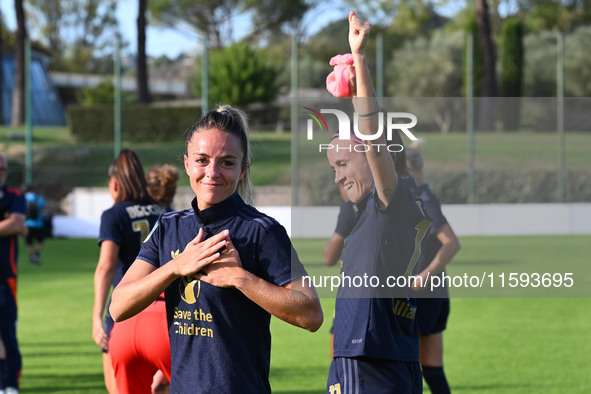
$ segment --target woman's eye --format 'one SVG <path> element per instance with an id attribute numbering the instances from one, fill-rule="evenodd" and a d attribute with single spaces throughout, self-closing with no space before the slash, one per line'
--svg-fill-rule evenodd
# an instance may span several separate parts
<path id="1" fill-rule="evenodd" d="M 222 162 L 222 165 L 226 167 L 230 167 L 234 166 L 234 162 L 230 161 L 226 161 Z"/>
<path id="2" fill-rule="evenodd" d="M 207 159 L 203 158 L 198 158 L 197 160 L 196 158 L 196 163 L 201 164 L 207 164 Z"/>

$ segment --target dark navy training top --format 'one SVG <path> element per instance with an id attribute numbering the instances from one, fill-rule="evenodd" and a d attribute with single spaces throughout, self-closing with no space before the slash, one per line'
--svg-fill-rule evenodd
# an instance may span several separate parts
<path id="1" fill-rule="evenodd" d="M 219 288 L 190 277 L 176 279 L 165 291 L 172 360 L 171 393 L 270 393 L 269 375 L 271 340 L 269 327 L 270 314 L 249 299 L 239 290 L 231 288 Z M 202 211 L 198 211 L 195 199 L 192 203 L 193 209 L 169 213 L 162 216 L 150 236 L 143 245 L 138 258 L 158 267 L 166 264 L 181 253 L 189 242 L 195 238 L 200 228 L 204 229 L 207 238 L 228 228 L 232 242 L 239 254 L 243 268 L 261 278 L 278 286 L 282 286 L 305 273 L 285 230 L 278 222 L 245 203 L 238 194 L 235 193 L 226 200 Z"/>
<path id="2" fill-rule="evenodd" d="M 113 284 L 113 288 L 117 286 L 130 266 L 134 262 L 144 240 L 157 221 L 158 217 L 167 210 L 157 204 L 139 204 L 128 201 L 124 201 L 116 204 L 102 213 L 101 218 L 98 241 L 99 247 L 103 241 L 109 240 L 115 242 L 119 247 Z M 113 325 L 113 321 L 110 315 L 108 305 L 105 317 L 105 331 L 109 335 Z M 110 298 L 108 304 L 110 306 Z"/>
<path id="3" fill-rule="evenodd" d="M 355 225 L 356 221 L 356 215 L 357 209 L 355 205 L 350 201 L 346 201 L 341 204 L 338 216 L 337 221 L 335 232 L 345 238 L 347 237 Z"/>
<path id="4" fill-rule="evenodd" d="M 442 212 L 440 202 L 436 195 L 431 191 L 428 184 L 424 184 L 417 188 L 423 200 L 426 212 L 433 222 L 429 234 L 430 235 L 426 245 L 426 249 L 415 269 L 414 274 L 418 274 L 428 266 L 438 252 L 442 245 L 435 234 L 439 228 L 449 223 Z M 420 294 L 424 297 L 441 297 L 446 298 L 450 295 L 446 286 L 439 286 L 428 292 L 428 294 Z M 443 276 L 445 271 L 438 275 Z M 440 282 L 445 284 L 445 280 Z"/>
<path id="5" fill-rule="evenodd" d="M 356 357 L 361 356 L 399 361 L 419 362 L 418 332 L 415 322 L 416 304 L 409 287 L 398 288 L 387 284 L 399 278 L 400 283 L 409 276 L 421 253 L 431 222 L 425 215 L 418 200 L 411 191 L 412 179 L 399 178 L 396 190 L 387 208 L 381 209 L 375 189 L 357 205 L 359 212 L 358 221 L 346 240 L 343 255 L 342 280 L 335 305 L 334 338 L 334 357 Z"/>
<path id="6" fill-rule="evenodd" d="M 139 204 L 128 201 L 124 201 L 113 206 L 102 213 L 98 240 L 99 247 L 103 241 L 109 240 L 114 242 L 119 245 L 119 252 L 113 286 L 116 287 L 125 273 L 137 257 L 143 241 L 156 223 L 159 216 L 167 210 L 157 204 Z"/>

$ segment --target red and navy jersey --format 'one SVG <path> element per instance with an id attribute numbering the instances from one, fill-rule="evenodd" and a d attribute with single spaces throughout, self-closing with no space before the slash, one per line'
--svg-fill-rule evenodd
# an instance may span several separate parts
<path id="1" fill-rule="evenodd" d="M 177 280 L 168 287 L 165 293 L 172 362 L 171 393 L 178 393 L 261 393 L 270 392 L 269 376 L 271 339 L 269 327 L 270 314 L 249 299 L 237 289 L 216 287 L 188 276 Z M 265 280 L 280 287 L 306 274 L 284 228 L 278 222 L 245 203 L 235 192 L 229 199 L 199 212 L 194 199 L 191 209 L 164 214 L 140 250 L 138 258 L 158 267 L 165 265 L 182 252 L 187 244 L 194 239 L 201 227 L 207 238 L 227 228 L 234 245 L 238 252 L 244 269 Z"/>
<path id="2" fill-rule="evenodd" d="M 17 277 L 18 245 L 18 235 L 13 235 L 0 237 L 0 283 L 5 283 L 8 279 Z M 27 211 L 24 195 L 19 189 L 14 188 L 4 185 L 0 190 L 0 220 L 4 220 L 9 214 L 16 213 L 26 215 Z"/>
<path id="3" fill-rule="evenodd" d="M 394 287 L 390 281 L 409 277 L 423 247 L 431 222 L 426 216 L 419 201 L 411 191 L 414 180 L 400 178 L 396 190 L 387 208 L 381 208 L 375 189 L 358 204 L 359 218 L 354 228 L 346 239 L 342 259 L 341 286 L 338 291 L 335 309 L 334 332 L 334 357 L 356 357 L 361 356 L 399 361 L 418 362 L 418 332 L 415 322 L 416 304 L 409 287 Z"/>

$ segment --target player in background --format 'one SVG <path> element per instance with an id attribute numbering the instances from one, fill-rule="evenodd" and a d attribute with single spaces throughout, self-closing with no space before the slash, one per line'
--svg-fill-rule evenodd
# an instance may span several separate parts
<path id="1" fill-rule="evenodd" d="M 324 261 L 327 266 L 334 266 L 339 260 L 343 250 L 346 238 L 356 223 L 356 206 L 350 201 L 348 196 L 342 185 L 338 185 L 338 188 L 343 201 L 340 207 L 336 225 L 334 233 L 332 234 L 324 248 Z M 334 353 L 334 331 L 333 333 L 334 325 L 332 325 L 330 329 L 330 354 L 332 359 Z M 334 321 L 334 314 L 333 316 L 333 323 Z"/>
<path id="2" fill-rule="evenodd" d="M 414 178 L 420 192 L 427 212 L 433 221 L 426 249 L 417 265 L 414 274 L 420 276 L 425 287 L 428 287 L 427 278 L 443 274 L 446 266 L 460 249 L 460 243 L 453 230 L 442 213 L 439 199 L 430 189 L 423 176 L 424 159 L 420 151 L 421 143 L 413 143 L 406 151 L 407 165 L 408 171 Z M 421 295 L 422 288 L 416 286 L 417 294 L 417 312 L 416 317 L 419 328 L 420 359 L 423 376 L 433 394 L 442 394 L 449 393 L 450 389 L 443 368 L 443 331 L 445 330 L 450 310 L 449 294 L 447 287 L 435 288 L 433 292 Z"/>
<path id="3" fill-rule="evenodd" d="M 146 176 L 148 191 L 153 198 L 155 200 L 168 211 L 172 211 L 172 204 L 176 191 L 177 184 L 180 176 L 178 169 L 174 166 L 166 164 L 162 165 L 156 165 L 150 168 L 147 173 Z"/>
<path id="4" fill-rule="evenodd" d="M 114 324 L 109 343 L 110 353 L 114 371 L 118 394 L 133 393 L 169 393 L 170 383 L 171 358 L 164 298 L 162 293 L 159 298 L 137 315 L 127 320 Z M 176 167 L 169 165 L 155 165 L 150 168 L 146 174 L 148 193 L 166 212 L 172 211 L 171 205 L 174 198 L 179 177 L 179 172 Z"/>
<path id="5" fill-rule="evenodd" d="M 385 274 L 396 277 L 407 276 L 412 270 L 431 223 L 426 217 L 411 189 L 412 179 L 398 176 L 395 157 L 387 152 L 379 152 L 375 144 L 385 145 L 389 143 L 383 135 L 374 140 L 361 141 L 354 138 L 339 141 L 337 133 L 331 143 L 339 149 L 328 149 L 327 159 L 335 172 L 335 183 L 341 184 L 359 211 L 358 221 L 346 240 L 343 255 L 343 274 L 352 277 L 376 276 L 385 282 Z M 422 393 L 422 381 L 419 360 L 418 331 L 414 319 L 416 307 L 408 289 L 393 294 L 378 288 L 354 288 L 341 285 L 335 304 L 334 339 L 334 356 L 330 367 L 326 392 L 361 393 L 387 392 L 392 393 Z M 359 130 L 362 134 L 374 135 L 380 120 L 380 112 L 367 65 L 365 50 L 371 27 L 370 23 L 351 12 L 349 16 L 349 42 L 356 72 L 352 78 L 353 104 L 359 120 Z M 365 153 L 351 148 L 362 143 L 370 149 Z"/>
<path id="6" fill-rule="evenodd" d="M 27 219 L 25 223 L 28 229 L 28 233 L 25 239 L 30 263 L 36 265 L 41 264 L 41 252 L 42 252 L 45 235 L 43 214 L 43 210 L 45 207 L 45 200 L 42 195 L 35 193 L 34 189 L 30 186 L 27 186 L 25 196 L 27 203 Z"/>
<path id="7" fill-rule="evenodd" d="M 143 246 L 136 260 L 114 292 L 111 313 L 117 321 L 125 320 L 147 307 L 161 292 L 165 291 L 172 360 L 171 393 L 202 393 L 223 392 L 270 393 L 269 377 L 271 340 L 269 324 L 272 315 L 294 325 L 313 331 L 319 329 L 323 319 L 322 311 L 315 289 L 297 280 L 306 274 L 284 228 L 273 219 L 247 204 L 251 201 L 250 170 L 250 150 L 247 124 L 243 113 L 229 106 L 223 106 L 209 111 L 187 131 L 184 161 L 185 169 L 195 196 L 190 209 L 164 214 Z"/>
<path id="8" fill-rule="evenodd" d="M 169 391 L 170 381 L 171 359 L 164 299 L 164 293 L 159 298 L 144 310 L 130 319 L 114 324 L 109 343 L 110 352 L 117 386 L 118 394 L 133 393 L 165 393 Z M 172 211 L 171 205 L 174 198 L 179 177 L 179 172 L 176 167 L 169 165 L 155 165 L 149 169 L 146 175 L 146 180 L 149 194 L 158 204 L 168 212 Z"/>
<path id="9" fill-rule="evenodd" d="M 142 241 L 146 238 L 157 219 L 164 211 L 148 194 L 144 172 L 139 159 L 133 150 L 123 149 L 108 169 L 109 185 L 109 190 L 115 204 L 102 213 L 98 241 L 100 248 L 100 254 L 94 277 L 93 329 L 92 334 L 97 345 L 102 349 L 104 377 L 107 390 L 111 393 L 117 393 L 112 363 L 109 353 L 109 338 L 113 324 L 113 320 L 108 312 L 109 294 L 111 288 L 117 285 L 139 252 Z"/>
<path id="10" fill-rule="evenodd" d="M 2 344 L 0 354 L 0 389 L 11 394 L 18 393 L 19 381 L 21 373 L 22 361 L 17 339 L 17 287 L 18 235 L 27 235 L 27 229 L 25 224 L 26 216 L 26 202 L 22 191 L 16 188 L 9 187 L 6 183 L 8 172 L 8 162 L 5 156 L 0 153 L 0 340 Z"/>
<path id="11" fill-rule="evenodd" d="M 324 249 L 324 261 L 327 266 L 332 266 L 336 264 L 342 253 L 344 247 L 345 239 L 355 225 L 356 219 L 356 206 L 349 199 L 348 195 L 341 185 L 338 185 L 339 191 L 343 201 L 340 207 L 336 225 L 334 233 L 331 236 Z"/>

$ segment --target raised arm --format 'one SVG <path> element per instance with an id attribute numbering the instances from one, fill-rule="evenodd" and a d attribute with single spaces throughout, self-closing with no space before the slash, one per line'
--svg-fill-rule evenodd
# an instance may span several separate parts
<path id="1" fill-rule="evenodd" d="M 372 136 L 379 128 L 379 115 L 380 109 L 375 96 L 375 92 L 367 64 L 366 53 L 365 49 L 371 28 L 371 23 L 359 17 L 352 11 L 349 15 L 349 42 L 354 61 L 356 76 L 351 79 L 355 86 L 352 90 L 356 92 L 353 101 L 355 111 L 359 116 L 359 130 L 362 134 Z M 366 153 L 378 196 L 383 205 L 387 206 L 397 186 L 397 176 L 391 155 L 384 147 L 387 143 L 384 133 L 374 141 L 363 137 L 365 143 L 372 148 Z M 381 143 L 382 150 L 377 149 Z"/>

